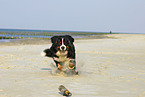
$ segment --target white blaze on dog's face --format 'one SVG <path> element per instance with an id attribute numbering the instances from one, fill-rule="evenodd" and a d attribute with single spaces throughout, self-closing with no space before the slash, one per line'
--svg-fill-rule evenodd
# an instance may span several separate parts
<path id="1" fill-rule="evenodd" d="M 67 49 L 66 45 L 64 43 L 64 38 L 62 38 L 61 41 L 61 46 L 60 44 L 59 49 L 56 54 L 56 55 L 60 57 L 61 56 L 62 57 L 66 56 L 68 52 Z"/>
<path id="2" fill-rule="evenodd" d="M 68 43 L 69 40 L 63 37 L 58 37 L 56 40 L 56 42 L 54 44 L 56 48 L 57 51 L 62 53 L 66 53 L 69 49 L 69 41 Z"/>
<path id="3" fill-rule="evenodd" d="M 59 46 L 60 50 L 58 51 L 57 51 L 56 55 L 60 57 L 58 58 L 54 58 L 55 60 L 59 62 L 63 62 L 68 60 L 67 55 L 68 52 L 67 49 L 66 45 L 64 45 L 64 38 L 62 38 L 61 41 L 61 45 Z"/>
<path id="4" fill-rule="evenodd" d="M 54 58 L 55 60 L 59 62 L 63 62 L 68 60 L 67 56 L 69 47 L 68 46 L 69 44 L 65 38 L 61 37 L 59 37 L 57 41 L 57 47 L 58 51 L 56 53 L 57 56 L 59 56 L 59 58 Z"/>
<path id="5" fill-rule="evenodd" d="M 66 51 L 70 50 L 71 47 L 72 49 L 74 40 L 71 36 L 68 35 L 64 35 L 66 36 L 55 36 L 51 38 L 52 46 L 55 50 L 55 51 L 59 51 L 63 53 Z"/>
<path id="6" fill-rule="evenodd" d="M 66 45 L 64 45 L 64 38 L 62 38 L 62 42 L 60 43 L 62 43 L 60 47 L 61 52 L 62 51 L 66 51 Z"/>

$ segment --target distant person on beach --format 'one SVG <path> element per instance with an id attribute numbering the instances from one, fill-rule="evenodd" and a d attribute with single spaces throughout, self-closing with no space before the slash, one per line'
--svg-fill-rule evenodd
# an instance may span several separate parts
<path id="1" fill-rule="evenodd" d="M 112 34 L 112 31 L 110 31 L 110 34 Z"/>

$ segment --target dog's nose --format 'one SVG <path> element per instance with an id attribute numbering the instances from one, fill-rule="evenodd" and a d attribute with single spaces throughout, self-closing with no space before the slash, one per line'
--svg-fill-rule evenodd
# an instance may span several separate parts
<path id="1" fill-rule="evenodd" d="M 60 48 L 63 50 L 66 48 L 63 46 Z"/>
<path id="2" fill-rule="evenodd" d="M 66 50 L 66 46 L 65 45 L 61 45 L 60 48 L 60 50 L 65 51 Z"/>

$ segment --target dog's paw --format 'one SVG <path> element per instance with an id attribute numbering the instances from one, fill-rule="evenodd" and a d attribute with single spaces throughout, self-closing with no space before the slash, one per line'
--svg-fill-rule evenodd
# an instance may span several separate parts
<path id="1" fill-rule="evenodd" d="M 41 56 L 46 56 L 46 53 L 45 52 L 41 52 Z"/>

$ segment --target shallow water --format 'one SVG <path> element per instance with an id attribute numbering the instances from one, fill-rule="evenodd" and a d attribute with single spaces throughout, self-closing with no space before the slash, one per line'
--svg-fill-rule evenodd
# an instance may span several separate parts
<path id="1" fill-rule="evenodd" d="M 12 40 L 10 39 L 0 39 L 0 42 L 10 42 Z"/>
<path id="2" fill-rule="evenodd" d="M 123 42 L 123 44 L 127 43 L 122 41 L 107 40 L 108 42 L 101 40 L 86 40 L 89 42 L 83 40 L 76 42 L 77 64 L 77 68 L 79 72 L 79 75 L 68 76 L 64 74 L 56 74 L 52 73 L 53 69 L 50 64 L 54 61 L 50 58 L 42 57 L 41 58 L 40 53 L 42 50 L 50 47 L 50 45 L 33 45 L 15 46 L 7 47 L 9 46 L 4 46 L 0 48 L 0 54 L 1 52 L 0 61 L 0 96 L 5 97 L 63 97 L 59 94 L 58 86 L 63 85 L 72 93 L 72 97 L 135 97 L 139 96 L 140 97 L 144 97 L 145 73 L 144 59 L 139 57 L 145 55 L 140 52 L 144 52 L 144 47 L 140 48 L 140 50 L 136 52 L 136 47 L 132 45 L 132 50 L 128 52 L 128 47 L 114 46 L 112 45 L 118 45 L 118 42 Z M 133 59 L 137 59 L 142 63 L 139 63 Z"/>

